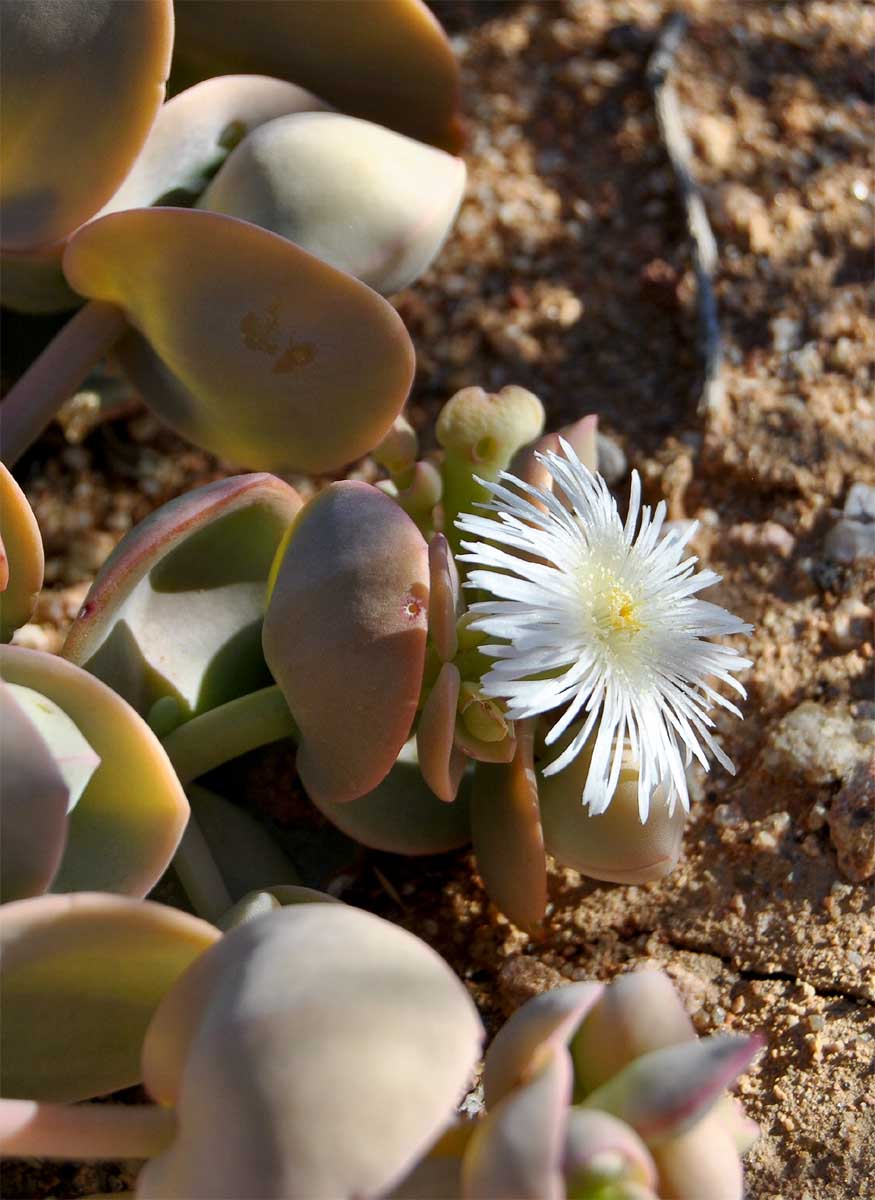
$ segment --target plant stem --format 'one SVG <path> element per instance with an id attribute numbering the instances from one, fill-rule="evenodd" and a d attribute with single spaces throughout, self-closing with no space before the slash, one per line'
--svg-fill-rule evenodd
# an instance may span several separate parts
<path id="1" fill-rule="evenodd" d="M 280 689 L 273 685 L 224 704 L 175 728 L 163 740 L 163 745 L 182 783 L 186 785 L 208 771 L 252 749 L 289 736 L 297 737 L 297 730 Z M 232 907 L 233 901 L 220 870 L 192 809 L 187 826 L 173 859 L 173 866 L 198 915 L 215 924 Z"/>
<path id="2" fill-rule="evenodd" d="M 177 727 L 163 741 L 163 745 L 182 783 L 186 784 L 212 769 L 255 748 L 288 737 L 297 738 L 298 732 L 281 691 L 275 684 L 226 703 Z"/>
<path id="3" fill-rule="evenodd" d="M 119 339 L 129 326 L 124 311 L 115 305 L 102 301 L 90 301 L 77 312 L 7 394 L 0 408 L 0 420 L 3 460 L 10 467 L 42 432 L 62 405 L 75 391 L 94 365 Z"/>
<path id="4" fill-rule="evenodd" d="M 103 1159 L 150 1158 L 160 1153 L 171 1143 L 176 1131 L 176 1115 L 174 1110 L 157 1106 L 101 1104 L 71 1105 L 0 1099 L 0 1153 L 11 1156 L 62 1159 Z"/>
<path id="5" fill-rule="evenodd" d="M 207 841 L 197 821 L 192 807 L 187 825 L 173 858 L 173 867 L 197 915 L 215 925 L 233 905 L 233 901 Z"/>

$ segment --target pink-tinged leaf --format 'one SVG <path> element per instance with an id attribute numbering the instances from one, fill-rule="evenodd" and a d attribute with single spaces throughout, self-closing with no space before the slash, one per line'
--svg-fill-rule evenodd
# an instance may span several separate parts
<path id="1" fill-rule="evenodd" d="M 485 1061 L 483 1080 L 487 1106 L 491 1108 L 538 1070 L 543 1060 L 559 1048 L 567 1045 L 583 1019 L 604 992 L 604 985 L 593 982 L 581 982 L 555 988 L 533 997 L 515 1011 L 502 1027 L 488 1048 Z"/>
<path id="2" fill-rule="evenodd" d="M 368 794 L 386 777 L 409 735 L 419 697 L 425 657 L 428 592 L 427 545 L 411 519 L 379 490 L 363 483 L 342 481 L 321 492 L 299 514 L 277 575 L 263 627 L 264 655 L 300 730 L 297 768 L 308 793 L 320 803 L 344 803 Z"/>
<path id="3" fill-rule="evenodd" d="M 563 1200 L 565 1192 L 562 1174 L 566 1114 L 571 1092 L 571 1063 L 567 1050 L 558 1047 L 543 1061 L 537 1073 L 526 1083 L 507 1094 L 476 1127 L 463 1161 L 463 1187 L 466 1200 Z"/>
<path id="4" fill-rule="evenodd" d="M 648 1143 L 656 1143 L 665 1138 L 674 1136 L 693 1126 L 716 1102 L 724 1090 L 749 1064 L 764 1042 L 759 1036 L 718 1035 L 656 1050 L 633 1061 L 618 1074 L 586 1097 L 584 1107 L 608 1111 L 628 1124 Z"/>
<path id="5" fill-rule="evenodd" d="M 154 1091 L 155 1047 L 177 1064 L 179 1136 L 167 1153 L 149 1162 L 138 1184 L 143 1199 L 203 1196 L 256 1196 L 299 1200 L 383 1194 L 404 1177 L 447 1126 L 480 1052 L 482 1026 L 465 988 L 432 949 L 399 927 L 345 905 L 305 904 L 281 909 L 235 928 L 179 982 L 153 1019 L 145 1047 L 146 1084 Z"/>
<path id="6" fill-rule="evenodd" d="M 56 656 L 15 646 L 0 647 L 0 673 L 5 681 L 42 693 L 69 716 L 101 761 L 69 817 L 65 852 L 52 885 L 55 891 L 106 891 L 144 897 L 163 874 L 181 838 L 190 811 L 185 794 L 163 748 L 149 727 L 122 698 L 92 675 Z"/>
<path id="7" fill-rule="evenodd" d="M 171 0 L 141 0 L 135 5 L 119 5 L 110 0 L 92 0 L 84 14 L 80 0 L 28 0 L 27 4 L 2 4 L 2 71 L 4 90 L 0 136 L 2 143 L 2 235 L 4 249 L 33 250 L 61 240 L 94 214 L 119 186 L 145 140 L 163 98 L 173 45 L 173 8 Z"/>
<path id="8" fill-rule="evenodd" d="M 524 448 L 516 455 L 510 468 L 512 473 L 533 486 L 552 491 L 553 477 L 535 455 L 548 452 L 561 453 L 560 438 L 571 445 L 581 462 L 592 472 L 597 471 L 597 453 L 596 446 L 598 418 L 594 415 L 588 415 L 556 432 L 545 435 Z"/>
<path id="9" fill-rule="evenodd" d="M 500 909 L 519 927 L 530 932 L 538 929 L 544 916 L 547 900 L 546 863 L 538 803 L 538 788 L 532 760 L 533 744 L 532 722 L 517 722 L 517 754 L 508 765 L 477 764 L 471 810 L 472 837 L 479 869 L 490 896 Z"/>
<path id="10" fill-rule="evenodd" d="M 658 1191 L 660 1196 L 670 1196 L 674 1200 L 742 1200 L 745 1194 L 742 1166 L 738 1151 L 717 1112 L 710 1112 L 691 1128 L 674 1137 L 668 1138 L 652 1146 L 651 1150 L 658 1169 L 659 1181 Z"/>
<path id="11" fill-rule="evenodd" d="M 412 344 L 398 313 L 375 292 L 280 237 L 248 223 L 214 213 L 170 208 L 151 208 L 112 213 L 81 228 L 68 243 L 63 263 L 68 282 L 83 295 L 119 306 L 140 336 L 118 344 L 119 358 L 156 412 L 183 435 L 212 452 L 259 470 L 331 471 L 368 452 L 387 432 L 407 397 L 416 364 Z"/>
<path id="12" fill-rule="evenodd" d="M 577 1087 L 584 1094 L 604 1084 L 634 1060 L 655 1050 L 694 1040 L 696 1035 L 692 1022 L 668 976 L 657 970 L 641 970 L 617 976 L 603 993 L 579 1027 L 571 1045 Z"/>
<path id="13" fill-rule="evenodd" d="M 724 1128 L 731 1138 L 739 1154 L 745 1154 L 757 1140 L 760 1134 L 760 1129 L 757 1123 L 747 1116 L 741 1103 L 735 1096 L 727 1095 L 718 1100 L 715 1110 L 715 1114 L 722 1123 Z"/>
<path id="14" fill-rule="evenodd" d="M 357 799 L 343 803 L 327 803 L 316 798 L 313 803 L 335 826 L 352 838 L 373 849 L 408 855 L 440 854 L 464 845 L 470 840 L 470 804 L 471 772 L 463 777 L 454 803 L 448 804 L 438 799 L 425 782 L 419 766 L 415 740 L 411 739 L 404 746 L 395 765 L 373 791 Z"/>
<path id="15" fill-rule="evenodd" d="M 171 697 L 178 702 L 181 717 L 201 713 L 270 682 L 260 646 L 267 580 L 276 550 L 302 503 L 294 489 L 272 475 L 256 474 L 233 477 L 203 486 L 165 504 L 125 536 L 101 568 L 68 635 L 63 655 L 103 680 L 145 716 L 161 697 Z"/>
<path id="16" fill-rule="evenodd" d="M 0 807 L 0 898 L 4 902 L 38 895 L 48 889 L 60 863 L 66 842 L 68 789 L 49 747 L 15 699 L 9 686 L 0 684 L 0 761 L 2 765 L 2 803 Z"/>
<path id="17" fill-rule="evenodd" d="M 444 662 L 437 679 L 423 707 L 417 726 L 417 752 L 423 778 L 437 797 L 448 804 L 455 799 L 461 779 L 466 768 L 466 758 L 455 746 L 454 738 L 460 683 L 459 670 L 452 662 Z"/>
<path id="18" fill-rule="evenodd" d="M 459 68 L 445 33 L 427 6 L 418 0 L 297 0 L 292 4 L 278 4 L 271 0 L 250 0 L 232 10 L 220 0 L 178 0 L 175 6 L 177 34 L 175 68 L 188 80 L 234 71 L 249 71 L 291 79 L 319 94 L 339 109 L 455 151 L 461 142 Z"/>
<path id="19" fill-rule="evenodd" d="M 23 492 L 6 467 L 0 464 L 0 642 L 8 641 L 19 627 L 28 621 L 34 609 L 43 583 L 44 553 L 39 529 L 35 517 Z"/>
<path id="20" fill-rule="evenodd" d="M 75 896 L 42 896 L 5 905 L 0 911 L 3 969 L 0 985 L 2 1005 L 2 1095 L 52 1101 L 75 1101 L 129 1086 L 141 1080 L 140 1053 L 147 1025 L 161 1000 L 185 969 L 220 937 L 219 931 L 198 918 L 160 904 L 107 895 L 85 893 Z"/>
<path id="21" fill-rule="evenodd" d="M 445 1131 L 428 1153 L 391 1192 L 386 1200 L 463 1200 L 461 1175 L 463 1155 L 478 1124 L 472 1119 L 459 1119 Z"/>
<path id="22" fill-rule="evenodd" d="M 656 1200 L 657 1173 L 655 1164 L 646 1145 L 628 1125 L 604 1112 L 573 1107 L 568 1111 L 563 1169 L 570 1195 L 588 1195 L 587 1186 L 596 1196 L 598 1183 L 615 1188 L 621 1185 L 637 1184 Z"/>
<path id="23" fill-rule="evenodd" d="M 430 581 L 428 627 L 429 635 L 442 662 L 451 662 L 455 657 L 458 649 L 457 622 L 461 608 L 459 574 L 445 534 L 436 533 L 429 543 L 429 563 Z"/>

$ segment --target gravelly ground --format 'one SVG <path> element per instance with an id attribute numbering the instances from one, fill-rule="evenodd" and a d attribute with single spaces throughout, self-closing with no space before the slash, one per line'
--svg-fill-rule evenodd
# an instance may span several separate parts
<path id="1" fill-rule="evenodd" d="M 740 1090 L 764 1135 L 747 1160 L 750 1196 L 836 1200 L 865 1195 L 875 1175 L 875 982 L 873 738 L 873 558 L 838 564 L 826 553 L 825 540 L 853 482 L 875 484 L 873 264 L 872 60 L 875 8 L 850 0 L 786 3 L 686 0 L 692 26 L 679 55 L 677 83 L 721 257 L 717 289 L 727 350 L 726 409 L 704 424 L 695 416 L 700 377 L 695 345 L 694 292 L 681 212 L 642 73 L 666 6 L 656 0 L 583 0 L 558 4 L 448 3 L 435 4 L 461 55 L 470 134 L 468 194 L 454 233 L 428 278 L 397 299 L 420 356 L 412 414 L 424 433 L 441 402 L 461 385 L 521 383 L 542 396 L 554 425 L 590 410 L 643 475 L 649 500 L 668 499 L 671 518 L 702 521 L 694 548 L 725 580 L 711 597 L 754 623 L 745 722 L 721 721 L 720 733 L 739 773 L 702 778 L 679 869 L 665 882 L 636 888 L 591 883 L 566 870 L 551 875 L 553 911 L 544 940 L 534 945 L 489 909 L 465 854 L 420 862 L 366 854 L 352 896 L 431 939 L 467 980 L 492 1026 L 529 994 L 564 978 L 609 977 L 643 961 L 658 961 L 675 977 L 703 1034 L 719 1028 L 764 1029 L 769 1047 Z M 56 650 L 98 564 L 129 525 L 171 495 L 233 469 L 185 446 L 140 409 L 69 447 L 56 427 L 27 458 L 24 477 L 47 543 L 49 586 L 27 635 L 33 644 Z M 6 1195 L 71 1196 L 120 1183 L 125 1174 L 53 1166 L 16 1175 Z M 280 749 L 258 757 L 249 792 L 278 797 L 292 785 L 291 754 Z"/>

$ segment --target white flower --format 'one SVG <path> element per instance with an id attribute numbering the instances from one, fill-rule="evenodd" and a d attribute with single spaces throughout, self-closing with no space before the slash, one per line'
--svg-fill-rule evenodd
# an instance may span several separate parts
<path id="1" fill-rule="evenodd" d="M 499 641 L 480 648 L 495 660 L 482 680 L 483 693 L 505 701 L 510 719 L 522 719 L 565 708 L 545 737 L 550 746 L 576 721 L 583 722 L 566 748 L 543 771 L 548 776 L 571 764 L 594 733 L 593 753 L 581 801 L 595 814 L 605 811 L 616 788 L 627 742 L 639 771 L 638 796 L 641 821 L 646 821 L 652 790 L 661 783 L 671 811 L 678 797 L 686 810 L 690 806 L 684 768 L 694 756 L 708 769 L 703 744 L 733 774 L 734 766 L 712 737 L 709 709 L 715 703 L 741 716 L 739 710 L 705 681 L 717 679 L 746 695 L 732 673 L 752 664 L 730 647 L 702 640 L 715 635 L 749 633 L 752 628 L 724 609 L 694 597 L 721 578 L 709 569 L 693 574 L 697 558 L 682 555 L 696 528 L 661 535 L 666 505 L 640 510 L 640 479 L 633 471 L 629 509 L 625 525 L 603 478 L 590 472 L 563 440 L 562 454 L 537 455 L 553 478 L 555 495 L 502 472 L 499 483 L 483 482 L 492 497 L 483 507 L 494 516 L 462 515 L 456 523 L 462 532 L 485 540 L 463 541 L 464 559 L 479 568 L 469 571 L 469 585 L 492 594 L 493 599 L 473 604 L 474 626 Z"/>

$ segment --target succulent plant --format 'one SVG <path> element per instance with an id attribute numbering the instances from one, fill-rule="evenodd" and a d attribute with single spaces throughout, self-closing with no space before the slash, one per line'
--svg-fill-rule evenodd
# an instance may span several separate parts
<path id="1" fill-rule="evenodd" d="M 108 891 L 143 897 L 166 870 L 188 820 L 188 802 L 163 747 L 147 725 L 121 697 L 89 673 L 53 655 L 12 645 L 0 647 L 4 787 L 2 808 L 2 898 L 21 899 L 45 891 Z"/>
<path id="2" fill-rule="evenodd" d="M 24 494 L 8 470 L 0 463 L 0 642 L 9 641 L 16 629 L 28 621 L 34 609 L 43 583 L 44 563 L 44 551 L 37 522 Z"/>
<path id="3" fill-rule="evenodd" d="M 307 1198 L 387 1194 L 452 1123 L 455 1104 L 476 1066 L 483 1026 L 464 987 L 435 953 L 410 934 L 369 914 L 315 897 L 248 918 L 223 937 L 202 922 L 153 904 L 93 897 L 28 901 L 5 908 L 0 921 L 13 958 L 3 1005 L 10 1018 L 3 1024 L 30 1046 L 44 1034 L 56 1042 L 78 1031 L 80 1038 L 76 1063 L 61 1063 L 42 1081 L 17 1053 L 3 1068 L 10 1074 L 0 1106 L 0 1148 L 6 1153 L 91 1157 L 118 1155 L 151 1158 L 138 1179 L 138 1197 L 185 1198 L 252 1195 Z M 108 1110 L 103 1106 L 66 1108 L 56 1102 L 90 1094 L 94 1081 L 129 1076 L 132 1070 L 160 1105 Z M 118 987 L 119 1027 L 108 1031 L 96 998 L 84 985 L 104 954 L 123 937 L 126 984 Z M 49 1008 L 28 1010 L 36 954 L 43 958 L 46 982 L 57 984 Z M 67 905 L 60 917 L 50 908 Z M 135 1050 L 142 1066 L 131 1065 Z"/>
<path id="4" fill-rule="evenodd" d="M 77 106 L 71 106 L 66 154 L 94 140 L 94 154 L 107 153 L 106 169 L 62 204 L 54 143 L 10 138 L 9 246 L 11 273 L 5 299 L 20 307 L 46 310 L 89 300 L 10 392 L 4 404 L 4 458 L 14 462 L 101 356 L 113 349 L 149 403 L 181 433 L 214 452 L 259 469 L 332 470 L 370 450 L 388 430 L 407 396 L 413 373 L 413 348 L 395 311 L 349 273 L 386 292 L 406 286 L 428 265 L 444 240 L 461 199 L 465 165 L 448 153 L 362 120 L 324 111 L 326 102 L 290 82 L 252 75 L 209 79 L 172 99 L 158 111 L 172 38 L 170 3 L 140 5 L 161 54 L 150 69 L 163 81 L 157 92 L 135 75 L 124 92 L 137 128 L 109 156 L 101 123 L 89 130 Z M 14 113 L 33 93 L 27 72 L 73 73 L 90 60 L 101 77 L 104 57 L 138 36 L 138 22 L 125 22 L 126 9 L 95 6 L 95 46 L 77 44 L 75 6 L 43 12 L 49 0 L 13 5 L 5 45 L 24 67 L 11 75 Z M 439 27 L 417 0 L 374 9 L 353 58 L 373 53 L 394 78 L 391 94 L 416 62 L 419 71 L 407 81 L 419 98 L 443 89 L 449 52 Z M 340 83 L 346 41 L 331 43 L 336 13 L 300 5 L 310 46 L 300 65 L 308 79 Z M 289 20 L 289 5 L 253 6 L 235 45 L 240 50 L 249 30 L 268 43 Z M 63 214 L 46 231 L 39 223 L 41 188 Z M 427 132 L 453 120 L 442 97 Z M 31 25 L 61 30 L 54 43 L 31 35 Z M 364 88 L 365 109 L 384 107 L 372 85 Z M 221 44 L 222 13 L 210 23 L 214 46 Z M 48 90 L 43 119 L 48 125 L 57 90 Z M 100 86 L 119 87 L 114 67 Z M 354 98 L 358 84 L 338 90 Z"/>
<path id="5" fill-rule="evenodd" d="M 539 709 L 511 714 L 499 678 L 524 641 L 526 618 L 495 616 L 505 605 L 476 600 L 476 588 L 493 577 L 480 569 L 463 588 L 447 537 L 435 524 L 450 519 L 462 497 L 488 516 L 460 515 L 458 524 L 469 533 L 518 541 L 529 535 L 500 515 L 517 487 L 532 501 L 526 518 L 578 528 L 565 491 L 553 496 L 557 435 L 540 438 L 544 412 L 534 394 L 510 387 L 496 397 L 470 388 L 451 398 L 438 423 L 446 455 L 428 462 L 435 482 L 414 501 L 418 446 L 411 427 L 397 420 L 376 452 L 391 476 L 383 488 L 352 481 L 331 484 L 302 507 L 295 491 L 269 475 L 243 476 L 207 486 L 166 506 L 124 539 L 100 573 L 68 637 L 64 654 L 108 683 L 150 720 L 185 785 L 242 752 L 287 736 L 297 740 L 297 771 L 313 803 L 342 830 L 370 847 L 401 853 L 434 853 L 473 841 L 480 872 L 495 902 L 519 927 L 538 929 L 547 905 L 547 854 L 594 878 L 623 883 L 644 883 L 668 873 L 680 854 L 686 801 L 670 802 L 678 777 L 661 765 L 644 784 L 631 733 L 614 740 L 613 769 L 598 786 L 598 804 L 583 804 L 600 744 L 595 735 L 581 742 L 583 718 L 560 721 L 557 746 L 562 772 L 551 768 Z M 198 911 L 217 920 L 233 901 L 191 821 L 176 861 L 188 888 L 199 892 Z M 596 421 L 588 416 L 564 431 L 564 454 L 575 444 L 594 466 Z M 466 541 L 467 557 L 531 572 L 530 560 Z M 683 653 L 713 654 L 719 672 L 745 664 L 733 651 L 693 641 Z M 259 879 L 256 872 L 250 886 L 295 882 L 288 876 Z M 641 535 L 652 549 L 662 514 Z M 690 594 L 689 564 L 680 564 L 682 587 Z M 706 605 L 701 611 L 713 623 L 722 610 Z M 553 697 L 549 672 L 536 687 Z M 198 861 L 215 880 L 199 882 Z M 467 610 L 464 596 L 475 591 L 475 604 Z M 679 555 L 670 539 L 662 555 Z M 502 645 L 485 644 L 497 632 Z"/>
<path id="6" fill-rule="evenodd" d="M 224 938 L 204 923 L 158 906 L 96 895 L 27 901 L 5 908 L 0 921 L 10 963 L 3 1002 L 16 1041 L 4 1068 L 4 1100 L 0 1102 L 0 1150 L 53 1156 L 150 1158 L 137 1180 L 138 1197 L 274 1196 L 332 1200 L 339 1196 L 532 1200 L 616 1200 L 741 1198 L 740 1155 L 758 1132 L 724 1091 L 760 1047 L 760 1039 L 727 1034 L 699 1041 L 666 975 L 651 970 L 621 977 L 608 986 L 582 982 L 539 995 L 516 1012 L 489 1046 L 483 1075 L 487 1109 L 476 1119 L 455 1117 L 454 1108 L 473 1074 L 483 1030 L 464 988 L 437 956 L 415 937 L 375 917 L 300 888 L 281 907 L 252 907 Z M 140 1077 L 160 1107 L 69 1108 L 58 1102 L 86 1096 L 102 1081 Z M 124 985 L 117 988 L 118 1023 L 109 1031 L 86 981 L 123 934 Z M 52 1049 L 74 1033 L 78 1036 L 76 1057 L 52 1056 L 40 1075 L 19 1049 L 39 1038 Z M 49 1003 L 29 1005 L 37 979 L 54 987 Z"/>

